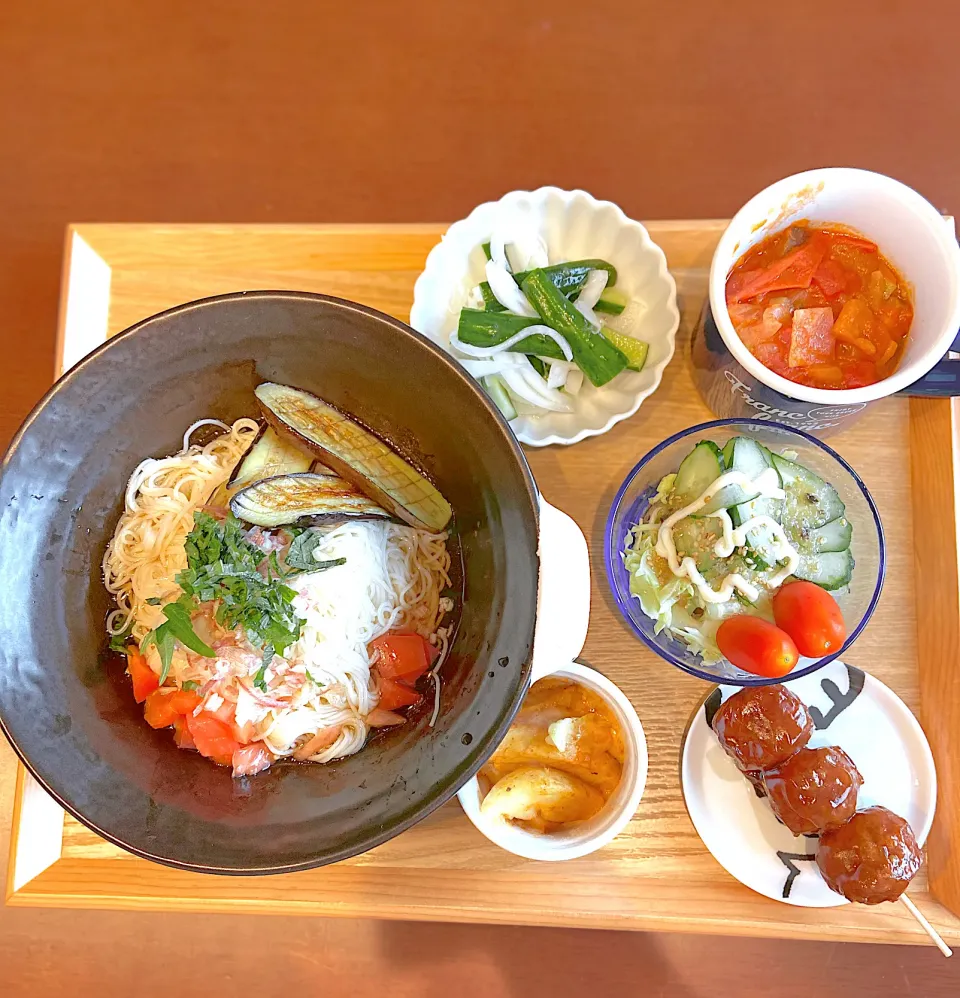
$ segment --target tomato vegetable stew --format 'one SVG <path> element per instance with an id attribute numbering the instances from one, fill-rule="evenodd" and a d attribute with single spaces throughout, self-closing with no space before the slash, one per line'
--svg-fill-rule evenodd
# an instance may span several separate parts
<path id="1" fill-rule="evenodd" d="M 729 316 L 741 341 L 766 368 L 793 382 L 823 389 L 851 389 L 871 385 L 891 375 L 901 360 L 913 317 L 910 287 L 872 241 L 850 229 L 801 221 L 762 240 L 739 259 L 726 280 L 726 299 Z"/>

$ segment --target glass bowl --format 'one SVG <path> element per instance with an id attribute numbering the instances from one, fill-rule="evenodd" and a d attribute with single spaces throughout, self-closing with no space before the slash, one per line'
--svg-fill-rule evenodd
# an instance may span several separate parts
<path id="1" fill-rule="evenodd" d="M 742 686 L 760 686 L 808 675 L 842 655 L 855 641 L 868 622 L 879 600 L 885 573 L 885 543 L 878 510 L 865 485 L 848 463 L 828 446 L 804 432 L 759 419 L 726 419 L 702 423 L 671 436 L 645 455 L 627 477 L 615 497 L 605 528 L 605 562 L 609 582 L 620 612 L 636 635 L 656 654 L 687 673 L 709 681 Z M 676 472 L 682 460 L 700 440 L 710 440 L 722 447 L 729 438 L 740 435 L 751 436 L 773 451 L 793 450 L 798 454 L 797 460 L 835 488 L 846 506 L 845 515 L 853 527 L 851 548 L 856 562 L 850 586 L 836 594 L 849 634 L 841 649 L 820 659 L 801 658 L 788 676 L 775 678 L 762 677 L 743 671 L 725 659 L 709 664 L 666 630 L 655 634 L 655 621 L 644 614 L 638 599 L 630 594 L 630 576 L 620 557 L 628 530 L 642 518 L 662 476 Z"/>

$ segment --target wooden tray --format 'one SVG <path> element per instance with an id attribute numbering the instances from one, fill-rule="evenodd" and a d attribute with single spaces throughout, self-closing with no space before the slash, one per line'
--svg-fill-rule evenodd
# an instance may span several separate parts
<path id="1" fill-rule="evenodd" d="M 908 943 L 927 942 L 920 929 L 899 905 L 809 910 L 773 902 L 740 885 L 715 862 L 698 838 L 685 810 L 679 785 L 678 760 L 682 731 L 708 687 L 663 663 L 632 637 L 614 609 L 602 566 L 602 527 L 616 488 L 640 456 L 669 433 L 711 417 L 692 386 L 686 359 L 688 336 L 703 303 L 709 259 L 724 222 L 652 222 L 649 233 L 663 247 L 678 284 L 683 314 L 677 352 L 659 390 L 634 416 L 605 435 L 570 447 L 527 451 L 543 495 L 577 519 L 590 542 L 593 574 L 593 619 L 582 659 L 613 677 L 635 704 L 646 730 L 651 760 L 646 792 L 633 822 L 608 848 L 579 861 L 539 864 L 510 856 L 483 839 L 453 801 L 410 831 L 365 855 L 332 867 L 283 876 L 232 879 L 179 872 L 125 854 L 65 815 L 22 769 L 19 773 L 7 899 L 18 905 L 243 911 L 712 932 L 732 934 Z M 921 717 L 937 757 L 942 795 L 927 862 L 911 893 L 946 939 L 960 943 L 960 920 L 934 898 L 960 913 L 960 606 L 957 553 L 957 410 L 951 402 L 892 399 L 874 405 L 856 427 L 831 441 L 861 472 L 881 509 L 888 539 L 888 577 L 881 605 L 849 659 L 891 685 Z M 58 357 L 68 366 L 107 336 L 178 302 L 240 289 L 293 288 L 349 297 L 407 319 L 415 280 L 442 225 L 369 226 L 216 226 L 80 225 L 68 230 Z"/>

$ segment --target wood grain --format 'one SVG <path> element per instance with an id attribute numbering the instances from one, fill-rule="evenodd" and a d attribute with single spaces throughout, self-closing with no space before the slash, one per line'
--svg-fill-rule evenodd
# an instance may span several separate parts
<path id="1" fill-rule="evenodd" d="M 723 222 L 650 223 L 651 236 L 664 248 L 677 283 L 683 313 L 676 354 L 657 393 L 632 417 L 603 436 L 569 448 L 528 449 L 528 456 L 544 496 L 578 520 L 589 541 L 592 563 L 592 616 L 583 659 L 611 677 L 634 702 L 645 728 L 651 760 L 647 788 L 634 821 L 610 846 L 591 857 L 560 864 L 538 864 L 507 855 L 478 835 L 453 802 L 412 830 L 371 852 L 333 867 L 279 878 L 213 878 L 173 871 L 129 856 L 67 818 L 60 859 L 10 897 L 11 904 L 336 914 L 429 920 L 669 929 L 748 935 L 924 942 L 927 938 L 898 905 L 804 910 L 766 900 L 736 882 L 709 856 L 688 819 L 679 788 L 678 761 L 682 731 L 706 686 L 668 666 L 632 637 L 613 606 L 602 567 L 603 523 L 615 490 L 637 459 L 666 435 L 710 416 L 693 388 L 686 357 L 689 337 L 704 297 L 706 268 Z M 79 225 L 75 230 L 112 268 L 108 327 L 111 334 L 154 312 L 201 295 L 261 287 L 289 287 L 351 296 L 404 319 L 409 314 L 413 282 L 442 226 L 387 227 L 141 226 Z M 833 443 L 855 464 L 873 493 L 888 529 L 888 582 L 877 613 L 849 658 L 894 688 L 915 711 L 918 707 L 910 479 L 909 402 L 885 400 Z M 912 894 L 945 937 L 960 942 L 960 921 L 929 898 L 922 874 Z"/>
<path id="2" fill-rule="evenodd" d="M 917 646 L 921 700 L 921 720 L 933 751 L 938 773 L 937 817 L 927 846 L 928 874 L 932 891 L 953 911 L 960 912 L 960 712 L 960 536 L 958 532 L 958 489 L 960 485 L 960 403 L 956 400 L 913 399 L 910 404 L 910 434 L 916 577 L 923 599 Z"/>

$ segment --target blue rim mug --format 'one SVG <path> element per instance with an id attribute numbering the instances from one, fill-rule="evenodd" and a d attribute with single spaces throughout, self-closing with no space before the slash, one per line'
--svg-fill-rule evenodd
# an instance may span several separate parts
<path id="1" fill-rule="evenodd" d="M 708 298 L 700 322 L 694 330 L 691 353 L 695 382 L 706 404 L 719 418 L 756 418 L 774 421 L 820 436 L 837 431 L 855 419 L 872 401 L 895 394 L 946 396 L 960 395 L 960 360 L 946 357 L 951 347 L 960 351 L 960 252 L 952 225 L 927 200 L 906 185 L 880 174 L 849 168 L 825 168 L 805 172 L 780 180 L 754 197 L 737 213 L 721 237 L 711 263 Z M 727 276 L 739 257 L 765 237 L 800 219 L 851 226 L 875 241 L 914 290 L 914 317 L 900 365 L 887 379 L 862 388 L 839 390 L 819 389 L 791 382 L 763 366 L 738 338 L 726 308 L 725 289 Z"/>

